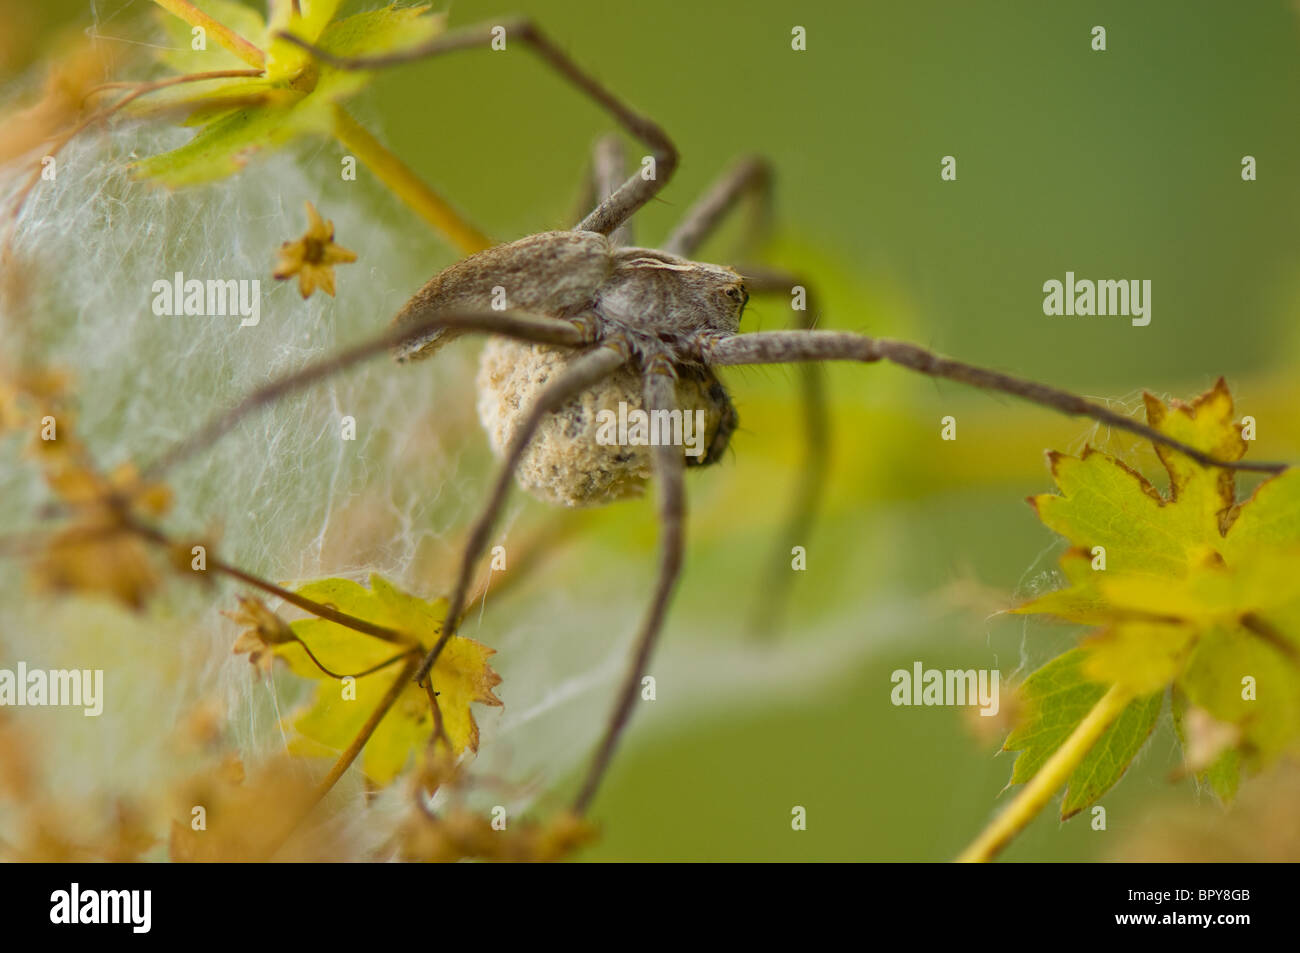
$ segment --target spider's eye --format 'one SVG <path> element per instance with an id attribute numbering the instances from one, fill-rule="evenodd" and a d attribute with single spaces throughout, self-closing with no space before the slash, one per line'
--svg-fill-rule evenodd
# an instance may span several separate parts
<path id="1" fill-rule="evenodd" d="M 743 305 L 748 299 L 748 295 L 742 286 L 731 285 L 727 287 L 724 292 L 726 296 Z"/>

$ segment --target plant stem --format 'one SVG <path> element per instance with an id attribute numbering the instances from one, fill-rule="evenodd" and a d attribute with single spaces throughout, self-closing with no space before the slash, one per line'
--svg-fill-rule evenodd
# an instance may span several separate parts
<path id="1" fill-rule="evenodd" d="M 375 624 L 340 611 L 330 606 L 302 596 L 223 561 L 209 552 L 205 559 L 211 569 L 276 596 L 310 613 L 326 620 L 397 645 L 413 648 L 421 646 L 418 639 L 413 635 Z M 169 548 L 175 545 L 173 541 L 159 530 L 131 518 L 123 523 L 123 528 L 163 548 Z"/>
<path id="2" fill-rule="evenodd" d="M 380 723 L 410 683 L 411 678 L 419 662 L 419 656 L 413 654 L 350 745 L 341 754 L 326 777 L 319 785 L 293 821 L 271 840 L 256 859 L 260 861 L 269 861 L 282 848 L 353 763 Z"/>
<path id="3" fill-rule="evenodd" d="M 112 104 L 96 111 L 76 124 L 73 128 L 57 137 L 47 151 L 46 156 L 55 156 L 71 141 L 85 129 L 95 123 L 104 121 L 131 103 L 152 92 L 182 84 L 222 78 L 251 77 L 263 75 L 262 69 L 248 70 L 230 69 L 188 74 L 148 83 L 114 84 L 110 83 L 102 84 L 86 93 L 88 97 L 96 92 L 122 85 L 131 86 L 133 90 Z M 12 205 L 12 216 L 15 222 L 41 175 L 44 166 L 38 165 L 17 195 Z"/>
<path id="4" fill-rule="evenodd" d="M 464 254 L 472 254 L 492 246 L 492 241 L 455 211 L 449 203 L 435 192 L 404 163 L 341 107 L 336 105 L 334 109 L 334 134 L 338 141 L 372 171 L 394 194 L 456 246 Z"/>
<path id="5" fill-rule="evenodd" d="M 352 742 L 339 757 L 324 780 L 317 789 L 313 805 L 321 800 L 348 769 L 364 747 L 382 720 L 411 682 L 411 678 L 419 661 L 417 657 L 412 657 L 403 667 L 395 680 Z"/>
<path id="6" fill-rule="evenodd" d="M 209 554 L 208 562 L 212 569 L 270 593 L 318 617 L 393 644 L 411 647 L 420 645 L 414 636 L 388 627 L 375 624 L 343 612 L 325 604 L 309 599 L 222 561 Z"/>
<path id="7" fill-rule="evenodd" d="M 131 91 L 128 98 L 109 107 L 110 111 L 118 110 L 129 101 L 152 92 L 178 85 L 224 78 L 257 78 L 265 76 L 265 69 L 228 69 L 185 74 L 152 82 L 118 81 L 102 83 L 87 91 L 85 99 L 102 91 L 121 89 L 127 89 Z M 93 118 L 103 118 L 101 114 Z"/>
<path id="8" fill-rule="evenodd" d="M 1042 766 L 1012 801 L 957 858 L 958 863 L 989 862 L 1017 835 L 1030 823 L 1070 777 L 1102 735 L 1119 716 L 1132 699 L 1132 693 L 1114 684 L 1088 713 L 1065 741 Z"/>
<path id="9" fill-rule="evenodd" d="M 261 69 L 265 67 L 265 54 L 256 46 L 226 26 L 205 13 L 188 0 L 153 0 L 157 5 L 193 26 L 201 27 L 215 39 L 217 43 L 251 66 Z"/>
<path id="10" fill-rule="evenodd" d="M 411 650 L 404 651 L 384 661 L 359 672 L 344 674 L 334 672 L 323 665 L 304 641 L 300 638 L 295 638 L 296 643 L 300 646 L 315 666 L 328 677 L 340 680 L 347 678 L 358 679 L 374 673 L 390 666 L 410 654 Z"/>

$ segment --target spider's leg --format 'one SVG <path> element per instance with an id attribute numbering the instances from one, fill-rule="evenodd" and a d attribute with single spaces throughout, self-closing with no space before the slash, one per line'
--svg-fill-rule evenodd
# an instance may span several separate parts
<path id="1" fill-rule="evenodd" d="M 543 389 L 522 423 L 514 433 L 485 506 L 472 528 L 462 554 L 457 578 L 441 635 L 424 659 L 416 673 L 417 683 L 425 680 L 445 645 L 455 633 L 468 596 L 475 564 L 486 547 L 489 537 L 506 499 L 518 465 L 529 443 L 546 415 L 558 409 L 575 396 L 591 387 L 626 363 L 630 355 L 630 346 L 619 338 L 612 338 L 576 360 L 555 380 Z"/>
<path id="2" fill-rule="evenodd" d="M 593 146 L 589 200 L 583 203 L 584 210 L 602 202 L 616 192 L 626 176 L 626 157 L 622 139 L 615 134 L 608 134 L 600 137 Z M 634 243 L 633 224 L 629 218 L 609 235 L 611 243 L 617 246 L 626 246 Z"/>
<path id="3" fill-rule="evenodd" d="M 800 386 L 805 438 L 804 455 L 794 495 L 779 541 L 780 548 L 763 585 L 751 619 L 750 631 L 757 635 L 769 635 L 779 627 L 793 577 L 788 568 L 787 555 L 794 545 L 805 545 L 816 519 L 816 509 L 827 468 L 829 444 L 823 370 L 816 363 L 805 363 L 800 370 Z M 754 197 L 752 219 L 745 231 L 745 245 L 752 247 L 759 245 L 770 221 L 772 186 L 771 166 L 762 157 L 744 157 L 726 171 L 688 211 L 663 244 L 664 250 L 691 258 L 721 223 L 748 195 Z M 808 282 L 786 271 L 758 266 L 737 267 L 751 293 L 790 293 L 796 285 L 805 288 L 805 310 L 795 312 L 795 327 L 810 329 L 815 316 Z"/>
<path id="4" fill-rule="evenodd" d="M 817 519 L 819 503 L 828 468 L 830 448 L 829 421 L 823 368 L 814 361 L 799 364 L 800 399 L 803 422 L 804 442 L 798 475 L 774 556 L 750 618 L 749 632 L 759 637 L 771 636 L 780 630 L 794 577 L 789 561 L 793 546 L 807 547 Z M 737 268 L 744 276 L 746 288 L 752 292 L 790 295 L 796 285 L 805 289 L 805 310 L 794 311 L 796 327 L 809 331 L 816 318 L 813 294 L 808 282 L 797 274 L 758 266 Z"/>
<path id="5" fill-rule="evenodd" d="M 885 360 L 932 377 L 956 381 L 978 388 L 1006 393 L 1070 416 L 1082 416 L 1134 434 L 1181 453 L 1203 465 L 1235 470 L 1275 473 L 1286 471 L 1288 464 L 1267 462 L 1224 461 L 1160 432 L 1147 425 L 1080 396 L 1051 386 L 946 358 L 920 346 L 907 342 L 836 331 L 779 331 L 697 339 L 698 355 L 707 363 L 721 366 L 837 360 L 869 362 Z"/>
<path id="6" fill-rule="evenodd" d="M 317 361 L 253 390 L 233 406 L 211 418 L 198 429 L 172 446 L 143 469 L 142 475 L 155 479 L 162 471 L 207 448 L 232 429 L 246 416 L 285 397 L 375 356 L 386 353 L 412 339 L 427 336 L 440 329 L 496 334 L 537 343 L 578 346 L 591 342 L 590 332 L 582 322 L 506 312 L 454 310 L 440 313 L 402 327 L 392 329 L 332 356 Z"/>
<path id="7" fill-rule="evenodd" d="M 488 577 L 478 584 L 467 598 L 462 616 L 469 615 L 477 603 L 481 608 L 488 595 L 497 598 L 533 573 L 539 563 L 577 534 L 584 524 L 580 513 L 568 512 L 555 512 L 540 525 L 532 527 L 522 533 L 520 539 L 511 546 L 509 568 L 505 570 L 489 570 Z"/>
<path id="8" fill-rule="evenodd" d="M 770 219 L 772 174 L 770 164 L 760 157 L 744 157 L 724 173 L 688 211 L 661 246 L 663 250 L 687 258 L 692 257 L 701 245 L 716 229 L 731 210 L 748 195 L 755 197 L 753 219 L 746 231 L 746 245 L 758 244 L 765 232 Z"/>
<path id="9" fill-rule="evenodd" d="M 515 18 L 454 29 L 442 34 L 425 43 L 401 52 L 367 57 L 339 57 L 288 33 L 280 32 L 278 36 L 309 51 L 318 59 L 338 69 L 367 70 L 389 66 L 463 49 L 489 46 L 504 32 L 505 39 L 518 39 L 530 45 L 544 61 L 613 116 L 626 131 L 651 148 L 654 169 L 642 168 L 632 175 L 578 224 L 577 229 L 610 235 L 667 184 L 678 164 L 678 153 L 670 138 L 656 123 L 634 111 L 618 99 L 553 43 L 528 18 Z"/>
<path id="10" fill-rule="evenodd" d="M 593 144 L 590 163 L 585 172 L 573 217 L 579 217 L 617 191 L 626 175 L 626 157 L 622 139 L 615 133 L 608 133 L 600 136 Z M 633 224 L 629 219 L 610 235 L 611 243 L 620 246 L 633 244 Z"/>
<path id="11" fill-rule="evenodd" d="M 665 616 L 683 562 L 685 509 L 684 480 L 684 457 L 681 447 L 666 442 L 651 447 L 653 472 L 657 493 L 658 514 L 661 525 L 661 551 L 658 575 L 651 601 L 634 645 L 633 658 L 618 692 L 616 703 L 605 732 L 574 803 L 574 810 L 580 814 L 587 810 L 604 776 L 629 719 L 646 669 L 662 629 Z M 665 359 L 652 359 L 646 369 L 645 386 L 646 411 L 672 410 L 676 405 L 675 378 L 671 365 Z"/>

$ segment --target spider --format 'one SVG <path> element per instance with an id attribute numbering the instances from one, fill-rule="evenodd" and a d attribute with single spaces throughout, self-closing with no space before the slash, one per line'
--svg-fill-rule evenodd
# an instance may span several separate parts
<path id="1" fill-rule="evenodd" d="M 809 524 L 826 449 L 818 361 L 890 362 L 914 371 L 1022 398 L 1067 415 L 1087 417 L 1174 449 L 1205 465 L 1276 473 L 1278 464 L 1225 462 L 1077 395 L 1050 386 L 942 357 L 913 343 L 801 326 L 791 330 L 739 333 L 750 293 L 789 292 L 798 277 L 778 270 L 728 267 L 694 261 L 690 255 L 746 196 L 767 189 L 767 167 L 757 159 L 744 160 L 716 182 L 657 249 L 632 245 L 630 218 L 666 187 L 678 163 L 678 149 L 660 126 L 627 106 L 577 65 L 526 18 L 456 29 L 402 53 L 360 59 L 335 56 L 289 33 L 279 34 L 337 69 L 372 69 L 509 39 L 521 41 L 650 150 L 640 170 L 625 179 L 621 152 L 608 138 L 598 143 L 593 170 L 598 203 L 572 230 L 540 233 L 469 256 L 433 277 L 398 313 L 389 332 L 256 390 L 156 461 L 153 473 L 213 442 L 254 410 L 365 359 L 389 351 L 403 364 L 429 357 L 454 338 L 471 332 L 490 336 L 479 375 L 480 413 L 502 464 L 464 548 L 441 635 L 414 675 L 422 686 L 461 618 L 472 576 L 514 481 L 544 499 L 568 505 L 598 504 L 640 491 L 648 481 L 655 485 L 661 534 L 657 578 L 611 715 L 573 805 L 580 814 L 590 805 L 626 727 L 683 564 L 686 467 L 716 463 L 736 426 L 737 415 L 715 370 L 722 366 L 801 363 L 809 456 L 789 531 Z M 702 414 L 706 445 L 699 456 L 688 457 L 680 441 L 666 439 L 643 446 L 604 444 L 595 439 L 597 410 L 617 399 L 664 420 L 682 410 Z"/>

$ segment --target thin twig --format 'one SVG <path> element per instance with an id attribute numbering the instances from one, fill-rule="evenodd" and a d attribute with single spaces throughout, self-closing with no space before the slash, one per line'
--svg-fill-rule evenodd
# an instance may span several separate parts
<path id="1" fill-rule="evenodd" d="M 279 851 L 354 762 L 381 722 L 408 686 L 410 677 L 418 663 L 418 657 L 413 656 L 403 668 L 351 743 L 340 755 L 325 778 L 317 787 L 305 805 L 300 815 L 264 850 L 262 859 L 270 859 Z"/>
<path id="2" fill-rule="evenodd" d="M 265 66 L 265 53 L 260 48 L 201 10 L 188 0 L 153 0 L 156 4 L 191 25 L 201 28 L 227 50 L 253 67 L 260 69 Z"/>
<path id="3" fill-rule="evenodd" d="M 423 686 L 430 704 L 435 724 L 435 729 L 428 744 L 428 749 L 432 755 L 437 741 L 442 741 L 447 747 L 449 753 L 454 754 L 454 747 L 445 729 L 445 724 L 437 697 L 438 693 L 432 688 L 432 678 L 424 681 Z"/>
<path id="4" fill-rule="evenodd" d="M 403 668 L 349 746 L 341 754 L 325 778 L 318 787 L 311 806 L 313 807 L 320 802 L 353 763 L 382 720 L 410 684 L 410 680 L 419 659 L 412 657 Z"/>
<path id="5" fill-rule="evenodd" d="M 361 672 L 348 674 L 341 674 L 333 672 L 320 662 L 310 648 L 301 638 L 295 637 L 294 641 L 301 647 L 315 665 L 328 676 L 340 680 L 347 678 L 358 679 L 382 670 L 410 655 L 412 650 L 402 652 Z"/>
<path id="6" fill-rule="evenodd" d="M 210 569 L 258 588 L 325 620 L 344 626 L 385 641 L 407 647 L 419 647 L 420 643 L 414 635 L 376 624 L 340 611 L 330 606 L 302 596 L 222 560 L 209 553 L 206 557 L 206 562 Z M 175 543 L 161 531 L 130 518 L 123 524 L 123 528 L 132 532 L 144 539 L 164 548 L 171 548 Z"/>
<path id="7" fill-rule="evenodd" d="M 91 125 L 106 120 L 132 102 L 152 92 L 177 85 L 214 79 L 256 76 L 262 75 L 262 70 L 239 70 L 233 69 L 197 73 L 141 84 L 133 91 L 110 105 L 99 110 L 87 117 L 66 133 L 58 137 L 45 158 L 57 155 L 69 142 Z M 44 168 L 43 164 L 39 164 L 19 192 L 12 208 L 12 215 L 15 220 L 22 210 Z M 88 96 L 96 90 L 91 90 Z"/>

